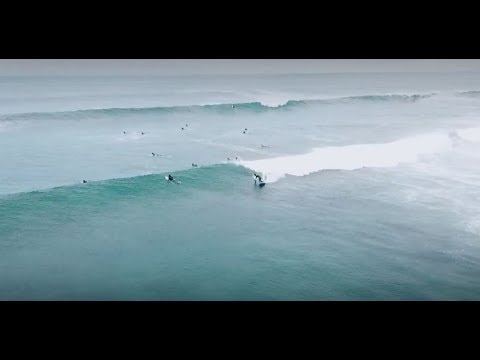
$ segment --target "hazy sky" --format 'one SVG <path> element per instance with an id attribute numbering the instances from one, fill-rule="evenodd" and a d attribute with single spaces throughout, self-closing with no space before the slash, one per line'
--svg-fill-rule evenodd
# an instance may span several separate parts
<path id="1" fill-rule="evenodd" d="M 463 71 L 480 71 L 480 59 L 465 59 L 439 60 L 417 59 L 408 60 L 384 59 L 361 60 L 348 59 L 294 60 L 282 59 L 239 59 L 229 60 L 217 59 L 213 60 L 203 59 L 178 60 L 168 59 L 94 59 L 90 60 L 64 59 L 42 59 L 38 60 L 30 59 L 0 59 L 0 76 L 8 75 L 17 76 L 73 75 L 168 75 L 215 74 L 264 74 L 287 73 L 321 73 L 344 72 L 440 72 Z"/>

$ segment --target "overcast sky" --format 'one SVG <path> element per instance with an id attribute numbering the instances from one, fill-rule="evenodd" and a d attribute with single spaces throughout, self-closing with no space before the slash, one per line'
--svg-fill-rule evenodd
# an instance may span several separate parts
<path id="1" fill-rule="evenodd" d="M 382 59 L 367 60 L 341 59 L 304 60 L 272 59 L 239 59 L 229 60 L 217 59 L 213 60 L 203 59 L 178 60 L 170 59 L 94 59 L 90 60 L 64 59 L 42 59 L 38 60 L 30 59 L 0 59 L 0 76 L 32 76 L 70 75 L 74 76 L 85 75 L 102 75 L 106 76 L 119 75 L 180 75 L 203 74 L 262 74 L 295 73 L 369 72 L 444 72 L 467 71 L 480 71 L 480 60 L 476 59 L 429 60 L 419 59 L 408 60 Z"/>

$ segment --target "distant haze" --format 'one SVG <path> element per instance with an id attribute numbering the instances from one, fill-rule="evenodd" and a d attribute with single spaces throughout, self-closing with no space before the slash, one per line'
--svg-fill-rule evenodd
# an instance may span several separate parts
<path id="1" fill-rule="evenodd" d="M 379 72 L 437 72 L 480 71 L 480 60 L 476 59 L 371 59 L 337 59 L 307 59 L 303 60 L 298 59 L 185 59 L 77 59 L 0 59 L 0 76 L 117 76 L 150 75 L 154 76 L 169 75 L 244 74 L 290 74 L 313 73 Z"/>

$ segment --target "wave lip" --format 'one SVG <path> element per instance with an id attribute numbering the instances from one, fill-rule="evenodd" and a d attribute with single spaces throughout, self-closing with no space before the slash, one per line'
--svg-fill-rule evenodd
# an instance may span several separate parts
<path id="1" fill-rule="evenodd" d="M 418 161 L 422 155 L 431 155 L 452 149 L 452 140 L 447 134 L 439 133 L 432 133 L 407 138 L 388 143 L 378 144 L 364 144 L 318 148 L 306 154 L 297 155 L 250 161 L 239 161 L 235 163 L 263 174 L 266 178 L 266 182 L 274 182 L 287 175 L 302 176 L 323 170 L 353 170 L 365 167 L 393 167 L 403 163 L 410 163 Z"/>

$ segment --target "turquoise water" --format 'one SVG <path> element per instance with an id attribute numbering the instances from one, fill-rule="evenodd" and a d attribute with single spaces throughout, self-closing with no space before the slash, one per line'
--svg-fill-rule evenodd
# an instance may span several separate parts
<path id="1" fill-rule="evenodd" d="M 402 75 L 344 75 L 269 77 L 260 80 L 199 77 L 177 80 L 197 89 L 188 93 L 172 79 L 94 79 L 65 78 L 39 79 L 10 79 L 0 85 L 0 135 L 0 297 L 4 300 L 457 300 L 480 299 L 480 212 L 479 131 L 480 97 L 473 91 L 480 88 L 479 74 L 418 75 L 407 92 Z M 267 187 L 256 188 L 251 175 L 254 170 L 267 175 Z M 178 185 L 164 180 L 169 172 L 182 182 Z M 220 93 L 227 98 L 223 104 L 215 105 Z M 81 99 L 81 108 L 73 108 L 74 98 Z M 42 81 L 50 86 L 42 95 Z M 22 96 L 22 85 L 32 93 Z M 135 103 L 152 101 L 139 109 Z M 18 94 L 7 89 L 17 85 Z M 360 83 L 369 84 L 359 93 Z M 151 151 L 164 155 L 153 158 Z"/>

